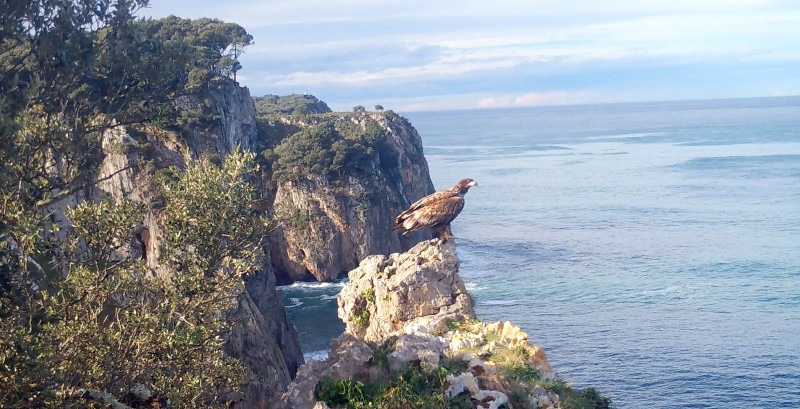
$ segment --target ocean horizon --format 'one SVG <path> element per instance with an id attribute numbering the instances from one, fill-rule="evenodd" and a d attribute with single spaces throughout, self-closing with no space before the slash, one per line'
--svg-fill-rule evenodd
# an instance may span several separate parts
<path id="1" fill-rule="evenodd" d="M 477 315 L 486 321 L 509 320 L 528 333 L 530 342 L 542 345 L 558 375 L 580 388 L 593 386 L 612 398 L 617 408 L 800 408 L 800 208 L 800 97 L 761 98 L 400 113 L 420 132 L 435 188 L 447 188 L 465 176 L 479 182 L 466 196 L 466 207 L 453 225 L 463 278 L 474 301 Z M 298 283 L 280 288 L 288 310 L 298 328 L 306 357 L 324 357 L 328 342 L 344 328 L 336 316 L 336 296 L 343 283 Z"/>

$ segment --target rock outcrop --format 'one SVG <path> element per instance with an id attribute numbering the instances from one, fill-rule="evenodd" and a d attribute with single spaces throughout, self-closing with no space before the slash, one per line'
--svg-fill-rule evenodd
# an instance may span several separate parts
<path id="1" fill-rule="evenodd" d="M 329 357 L 324 361 L 311 361 L 299 369 L 297 378 L 289 387 L 278 406 L 286 408 L 328 408 L 326 403 L 317 401 L 318 396 L 337 392 L 326 389 L 325 382 L 338 381 L 377 385 L 389 389 L 394 382 L 404 382 L 398 372 L 410 377 L 408 370 L 434 374 L 447 373 L 445 381 L 431 392 L 434 396 L 445 396 L 448 402 L 457 400 L 476 408 L 525 407 L 538 408 L 559 407 L 560 397 L 554 390 L 555 374 L 542 348 L 528 343 L 526 334 L 509 322 L 485 323 L 475 318 L 470 298 L 458 273 L 458 261 L 453 240 L 438 246 L 435 241 L 423 241 L 404 253 L 366 257 L 348 276 L 350 281 L 338 296 L 339 314 L 347 326 L 345 333 L 333 341 Z M 334 402 L 356 398 L 349 396 L 336 396 Z M 439 375 L 431 375 L 432 383 L 436 384 Z"/>
<path id="2" fill-rule="evenodd" d="M 270 236 L 270 247 L 272 260 L 280 283 L 296 281 L 331 281 L 343 276 L 366 256 L 373 254 L 387 254 L 406 250 L 418 242 L 430 237 L 429 233 L 415 232 L 401 237 L 392 231 L 394 217 L 420 198 L 434 191 L 423 152 L 419 134 L 407 121 L 391 113 L 365 113 L 361 115 L 350 114 L 306 120 L 287 117 L 266 124 L 266 134 L 307 129 L 324 121 L 362 128 L 375 124 L 379 126 L 381 134 L 370 150 L 365 172 L 348 172 L 332 180 L 325 175 L 303 172 L 289 180 L 276 183 L 271 204 L 279 226 Z M 261 136 L 274 141 L 281 138 L 273 136 Z"/>
<path id="3" fill-rule="evenodd" d="M 459 262 L 455 252 L 454 241 L 450 241 L 441 247 L 424 242 L 404 253 L 395 253 L 389 256 L 376 255 L 365 258 L 359 266 L 348 274 L 350 281 L 343 289 L 338 298 L 339 308 L 338 313 L 346 325 L 346 331 L 368 342 L 377 342 L 403 334 L 446 332 L 447 321 L 463 321 L 475 318 L 470 299 L 463 282 L 457 274 Z"/>

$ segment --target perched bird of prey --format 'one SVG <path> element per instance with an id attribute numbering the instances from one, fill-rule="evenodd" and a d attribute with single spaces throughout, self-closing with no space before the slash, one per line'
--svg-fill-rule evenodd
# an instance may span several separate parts
<path id="1" fill-rule="evenodd" d="M 464 178 L 451 188 L 434 193 L 423 198 L 412 204 L 410 208 L 398 215 L 395 220 L 393 231 L 398 231 L 404 234 L 410 231 L 420 231 L 430 228 L 443 242 L 452 237 L 446 232 L 451 222 L 457 217 L 464 207 L 464 196 L 470 188 L 478 184 L 470 178 Z"/>

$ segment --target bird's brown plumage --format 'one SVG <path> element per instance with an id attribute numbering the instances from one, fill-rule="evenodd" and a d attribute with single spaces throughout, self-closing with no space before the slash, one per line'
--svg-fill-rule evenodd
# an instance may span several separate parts
<path id="1" fill-rule="evenodd" d="M 396 217 L 393 230 L 404 234 L 410 231 L 420 231 L 430 228 L 439 235 L 445 233 L 450 224 L 464 208 L 464 194 L 473 186 L 478 185 L 474 180 L 466 178 L 461 180 L 454 186 L 448 189 L 440 191 L 424 197 L 411 205 L 408 209 Z"/>

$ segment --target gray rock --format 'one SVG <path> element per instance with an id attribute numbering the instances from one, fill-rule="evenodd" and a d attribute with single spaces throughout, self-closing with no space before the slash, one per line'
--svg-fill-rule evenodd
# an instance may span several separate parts
<path id="1" fill-rule="evenodd" d="M 429 337 L 422 337 L 408 334 L 404 334 L 399 337 L 396 342 L 395 349 L 388 357 L 389 367 L 391 371 L 400 371 L 410 362 L 417 362 L 421 363 L 423 368 L 432 369 L 438 367 L 440 359 L 444 356 L 444 345 L 440 340 Z"/>
<path id="2" fill-rule="evenodd" d="M 366 343 L 384 348 L 392 344 L 395 348 L 386 355 L 389 371 L 400 371 L 410 362 L 419 362 L 422 369 L 437 367 L 445 356 L 464 361 L 469 371 L 446 377 L 449 385 L 445 393 L 450 399 L 467 392 L 476 408 L 497 409 L 509 406 L 504 377 L 498 377 L 496 364 L 480 359 L 481 353 L 511 349 L 525 353 L 519 356 L 520 363 L 537 369 L 544 378 L 550 379 L 555 375 L 542 348 L 528 343 L 526 333 L 509 322 L 486 323 L 476 320 L 469 297 L 458 274 L 459 264 L 454 245 L 455 239 L 441 245 L 429 241 L 421 242 L 406 252 L 366 257 L 349 275 L 349 282 L 338 296 L 338 312 L 346 327 L 345 333 L 335 342 L 329 359 L 322 363 L 311 362 L 300 369 L 298 377 L 284 396 L 283 404 L 287 407 L 313 408 L 313 388 L 320 379 L 329 376 L 335 379 L 349 379 L 383 383 L 389 378 L 375 373 L 381 366 L 376 364 Z M 560 402 L 557 395 L 541 387 L 538 395 L 529 397 L 529 402 L 556 405 Z M 447 325 L 450 320 L 460 321 L 457 331 Z M 394 343 L 386 343 L 395 336 Z M 363 362 L 361 370 L 356 367 Z"/>
<path id="3" fill-rule="evenodd" d="M 445 393 L 447 397 L 451 399 L 465 392 L 469 392 L 471 396 L 480 391 L 480 389 L 477 380 L 473 374 L 469 372 L 465 372 L 458 375 L 447 375 L 446 379 L 449 384 L 449 386 Z"/>
<path id="4" fill-rule="evenodd" d="M 477 406 L 480 408 L 489 409 L 498 409 L 508 404 L 508 396 L 502 392 L 496 391 L 482 390 L 472 396 L 478 402 Z"/>
<path id="5" fill-rule="evenodd" d="M 348 334 L 344 334 L 332 341 L 331 350 L 328 357 L 325 361 L 311 361 L 300 367 L 296 377 L 282 397 L 280 402 L 276 403 L 280 408 L 305 409 L 316 408 L 317 402 L 314 398 L 314 391 L 319 381 L 324 378 L 339 379 L 350 379 L 358 381 L 368 381 L 370 375 L 367 363 L 373 358 L 373 351 L 366 343 Z"/>
<path id="6" fill-rule="evenodd" d="M 377 342 L 393 335 L 412 334 L 433 334 L 447 332 L 446 323 L 451 320 L 467 320 L 475 317 L 471 302 L 458 272 L 459 263 L 452 240 L 440 246 L 435 245 L 430 241 L 421 242 L 405 253 L 395 253 L 389 256 L 379 255 L 367 257 L 358 267 L 349 273 L 350 283 L 338 296 L 338 315 L 346 323 L 346 331 L 368 342 Z M 389 265 L 393 267 L 391 276 L 385 272 Z"/>

